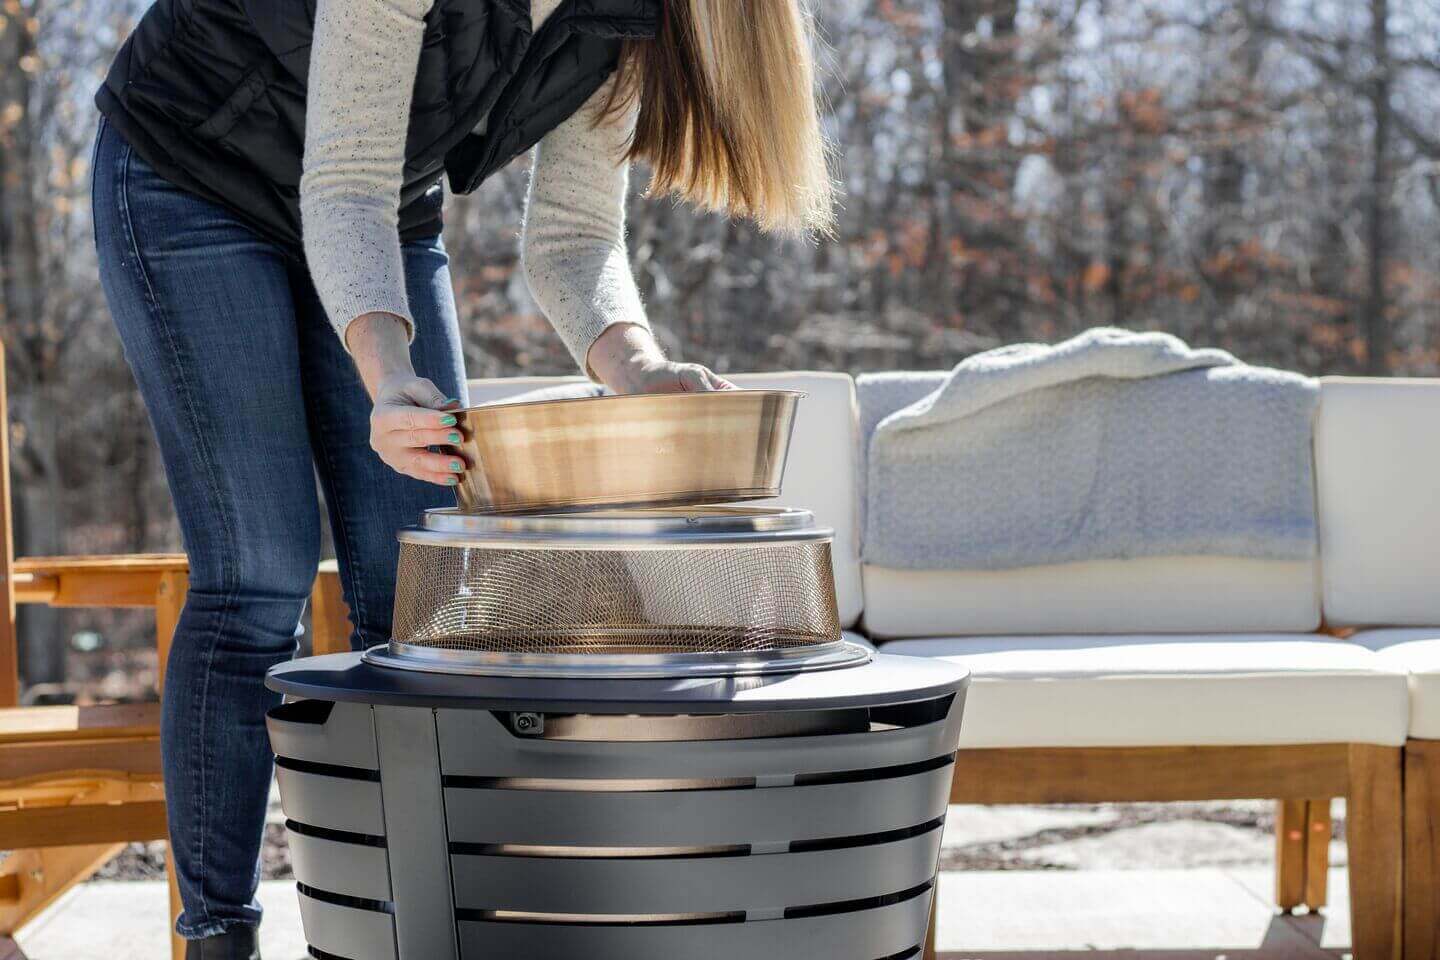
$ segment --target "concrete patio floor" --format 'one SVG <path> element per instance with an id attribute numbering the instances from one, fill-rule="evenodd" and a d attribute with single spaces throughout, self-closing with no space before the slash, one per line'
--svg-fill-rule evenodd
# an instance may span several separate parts
<path id="1" fill-rule="evenodd" d="M 1083 952 L 1124 954 L 1127 960 L 1315 960 L 1348 955 L 1349 932 L 1343 843 L 1332 847 L 1329 909 L 1311 916 L 1278 916 L 1270 900 L 1273 881 L 1270 803 L 1252 803 L 1046 807 L 952 807 L 947 819 L 940 890 L 939 948 L 947 960 L 978 958 L 1024 960 Z M 105 874 L 144 878 L 96 880 L 71 891 L 17 937 L 31 960 L 158 960 L 166 954 L 167 891 L 153 864 L 147 869 L 137 852 L 129 866 Z M 264 881 L 259 896 L 266 910 L 261 943 L 266 960 L 307 960 L 293 884 L 288 878 Z M 286 876 L 289 860 L 282 844 L 266 853 L 268 877 Z M 1343 832 L 1343 805 L 1336 804 L 1337 824 Z M 281 821 L 277 804 L 271 819 Z"/>
<path id="2" fill-rule="evenodd" d="M 985 871 L 941 875 L 939 950 L 949 960 L 993 957 L 1008 960 L 1064 956 L 1071 953 L 1123 953 L 1132 960 L 1138 950 L 1149 960 L 1199 960 L 1224 956 L 1228 960 L 1316 960 L 1343 957 L 1349 940 L 1348 917 L 1343 905 L 1316 916 L 1277 916 L 1267 901 L 1270 876 L 1264 868 L 1204 868 L 1187 870 Z M 101 881 L 75 888 L 18 938 L 30 960 L 154 960 L 165 956 L 166 890 L 163 882 Z M 267 880 L 259 895 L 267 911 L 261 944 L 266 960 L 307 960 L 292 883 Z M 1344 869 L 1332 870 L 1331 889 L 1342 905 L 1345 891 Z"/>

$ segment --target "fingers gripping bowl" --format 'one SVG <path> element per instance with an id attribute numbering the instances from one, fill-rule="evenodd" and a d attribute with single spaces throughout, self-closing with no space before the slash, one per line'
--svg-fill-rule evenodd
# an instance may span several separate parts
<path id="1" fill-rule="evenodd" d="M 470 465 L 456 490 L 460 510 L 472 513 L 562 512 L 603 507 L 643 507 L 734 502 L 778 496 L 800 392 L 776 390 L 727 390 L 702 393 L 625 395 L 482 405 L 457 412 L 463 442 L 456 447 Z"/>

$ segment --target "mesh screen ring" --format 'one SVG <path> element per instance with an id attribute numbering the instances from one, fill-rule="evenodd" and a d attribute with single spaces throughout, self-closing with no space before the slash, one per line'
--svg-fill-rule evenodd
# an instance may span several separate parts
<path id="1" fill-rule="evenodd" d="M 527 659 L 540 656 L 604 655 L 614 657 L 666 654 L 739 655 L 801 653 L 841 642 L 828 538 L 716 549 L 514 549 L 401 542 L 393 622 L 393 640 L 407 648 L 472 653 L 487 661 L 501 654 Z"/>

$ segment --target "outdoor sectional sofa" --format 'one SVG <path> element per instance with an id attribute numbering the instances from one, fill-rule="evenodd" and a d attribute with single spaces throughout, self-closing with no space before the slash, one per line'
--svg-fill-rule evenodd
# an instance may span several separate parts
<path id="1" fill-rule="evenodd" d="M 1315 561 L 1283 562 L 1206 557 L 1092 561 L 1008 571 L 922 571 L 889 569 L 865 563 L 862 541 L 864 429 L 892 411 L 874 406 L 895 392 L 873 389 L 873 379 L 827 372 L 737 375 L 738 384 L 804 390 L 781 501 L 808 509 L 835 531 L 835 576 L 842 624 L 888 652 L 960 659 L 973 671 L 951 801 L 989 804 L 1273 798 L 1279 802 L 1276 902 L 1282 908 L 1324 905 L 1331 799 L 1345 796 L 1353 947 L 1357 960 L 1440 957 L 1440 572 L 1440 381 L 1325 378 L 1314 436 L 1321 552 Z M 500 400 L 562 379 L 514 378 L 470 382 L 471 403 Z"/>

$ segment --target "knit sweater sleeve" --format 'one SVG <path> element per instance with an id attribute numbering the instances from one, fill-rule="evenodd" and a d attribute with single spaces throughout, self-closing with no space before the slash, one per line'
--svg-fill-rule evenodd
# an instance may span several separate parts
<path id="1" fill-rule="evenodd" d="M 318 0 L 309 71 L 306 136 L 300 197 L 305 252 L 311 275 L 331 324 L 343 341 L 349 323 L 367 312 L 386 312 L 400 317 L 415 332 L 406 294 L 397 220 L 409 114 L 427 14 L 434 0 Z M 624 245 L 624 203 L 628 185 L 628 165 L 622 158 L 634 125 L 634 114 L 597 124 L 597 114 L 608 93 L 607 85 L 537 146 L 527 198 L 522 250 L 526 276 L 537 301 L 583 370 L 590 345 L 613 323 L 647 325 Z M 532 0 L 532 14 L 538 23 L 552 13 L 559 0 Z"/>
<path id="2" fill-rule="evenodd" d="M 414 326 L 407 298 L 397 221 L 411 99 L 425 29 L 423 20 L 434 0 L 318 0 L 310 61 L 305 142 L 300 198 L 305 255 L 312 277 L 331 324 L 343 342 L 349 322 L 368 312 L 386 312 L 404 319 L 413 338 Z"/>
<path id="3" fill-rule="evenodd" d="M 583 371 L 594 377 L 585 360 L 590 347 L 607 328 L 620 322 L 649 326 L 631 269 L 625 243 L 625 203 L 628 187 L 628 163 L 623 157 L 634 127 L 635 113 L 596 122 L 611 87 L 607 83 L 573 115 L 544 136 L 535 151 L 522 236 L 522 258 L 527 280 L 535 299 Z"/>

